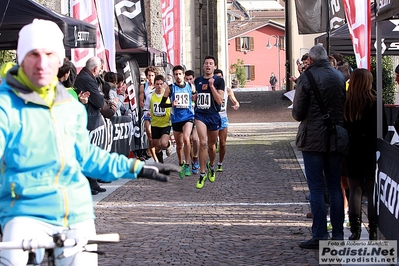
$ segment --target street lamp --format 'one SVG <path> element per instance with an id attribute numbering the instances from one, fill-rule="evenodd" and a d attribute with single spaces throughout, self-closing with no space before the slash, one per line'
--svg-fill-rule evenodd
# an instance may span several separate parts
<path id="1" fill-rule="evenodd" d="M 272 46 L 270 43 L 270 39 L 271 37 L 275 38 L 275 43 L 276 44 L 272 45 L 278 49 L 278 82 L 278 86 L 280 87 L 280 91 L 282 87 L 281 85 L 280 74 L 281 74 L 280 57 L 280 47 L 281 49 L 280 37 L 279 37 L 275 35 L 270 35 L 268 39 L 268 42 L 266 46 L 269 50 L 270 48 L 271 50 Z"/>

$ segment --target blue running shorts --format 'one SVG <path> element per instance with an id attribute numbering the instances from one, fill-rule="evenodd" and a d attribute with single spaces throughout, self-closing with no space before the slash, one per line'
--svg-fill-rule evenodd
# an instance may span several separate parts
<path id="1" fill-rule="evenodd" d="M 212 131 L 219 130 L 221 126 L 221 118 L 218 112 L 217 114 L 207 115 L 195 114 L 195 118 L 196 120 L 200 120 L 202 122 L 206 125 L 208 130 Z"/>
<path id="2" fill-rule="evenodd" d="M 221 120 L 221 128 L 220 126 L 219 130 L 222 130 L 228 127 L 229 124 L 228 119 L 227 117 L 222 117 Z"/>

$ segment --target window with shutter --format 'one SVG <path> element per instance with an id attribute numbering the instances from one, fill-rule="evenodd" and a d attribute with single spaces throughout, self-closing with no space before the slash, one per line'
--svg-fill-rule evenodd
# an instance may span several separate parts
<path id="1" fill-rule="evenodd" d="M 235 39 L 236 43 L 236 51 L 241 51 L 241 38 L 240 37 L 236 37 Z"/>
<path id="2" fill-rule="evenodd" d="M 253 65 L 244 65 L 246 75 L 246 79 L 247 81 L 251 81 L 255 80 L 255 66 Z"/>
<path id="3" fill-rule="evenodd" d="M 236 51 L 248 52 L 249 51 L 253 50 L 253 37 L 240 37 L 236 37 Z M 252 40 L 250 39 L 252 38 Z"/>
<path id="4" fill-rule="evenodd" d="M 250 70 L 248 65 L 244 65 L 244 66 L 246 77 L 247 82 L 249 79 L 250 81 Z"/>
<path id="5" fill-rule="evenodd" d="M 241 46 L 241 50 L 244 51 L 248 51 L 249 49 L 249 38 L 247 37 L 242 37 L 241 40 L 242 45 Z"/>
<path id="6" fill-rule="evenodd" d="M 252 65 L 250 67 L 250 74 L 251 72 L 250 80 L 253 80 L 251 81 L 255 80 L 255 67 L 256 66 Z"/>
<path id="7" fill-rule="evenodd" d="M 280 36 L 279 38 L 280 50 L 285 50 L 285 37 L 284 36 Z"/>

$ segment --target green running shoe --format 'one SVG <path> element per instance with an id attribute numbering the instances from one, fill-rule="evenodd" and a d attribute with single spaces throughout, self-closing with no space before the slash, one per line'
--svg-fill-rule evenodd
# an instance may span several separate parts
<path id="1" fill-rule="evenodd" d="M 185 164 L 184 169 L 185 167 L 185 176 L 191 176 L 191 170 L 189 164 Z"/>
<path id="2" fill-rule="evenodd" d="M 207 164 L 208 173 L 207 171 L 207 176 L 210 182 L 214 182 L 216 177 L 216 173 L 215 173 L 214 169 L 211 168 L 210 163 L 209 161 Z"/>
<path id="3" fill-rule="evenodd" d="M 196 184 L 196 188 L 199 189 L 203 188 L 204 185 L 207 177 L 205 174 L 200 174 L 199 180 L 198 180 Z"/>
<path id="4" fill-rule="evenodd" d="M 221 164 L 218 164 L 217 168 L 217 172 L 223 172 L 223 168 Z"/>
<path id="5" fill-rule="evenodd" d="M 331 232 L 332 230 L 332 225 L 333 224 L 329 223 L 327 225 L 327 231 Z"/>
<path id="6" fill-rule="evenodd" d="M 179 173 L 179 176 L 182 180 L 185 176 L 185 172 L 186 174 L 185 167 L 185 163 L 183 160 L 183 164 L 179 166 L 181 166 L 181 169 Z"/>

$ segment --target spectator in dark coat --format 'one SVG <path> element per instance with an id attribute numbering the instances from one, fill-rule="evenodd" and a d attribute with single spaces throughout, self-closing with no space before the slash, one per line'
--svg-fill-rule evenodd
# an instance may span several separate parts
<path id="1" fill-rule="evenodd" d="M 83 90 L 83 92 L 90 91 L 90 95 L 88 103 L 86 106 L 88 113 L 88 129 L 93 130 L 94 125 L 98 123 L 97 120 L 101 118 L 100 110 L 104 104 L 104 97 L 99 88 L 99 83 L 98 85 L 97 79 L 102 70 L 102 64 L 100 58 L 96 57 L 92 57 L 86 62 L 86 66 L 80 71 L 76 78 L 75 82 L 75 86 L 78 93 Z"/>
<path id="2" fill-rule="evenodd" d="M 301 122 L 299 126 L 296 139 L 296 143 L 298 150 L 302 151 L 308 185 L 310 193 L 310 202 L 313 219 L 312 230 L 312 239 L 300 243 L 299 246 L 303 248 L 316 249 L 319 247 L 319 240 L 324 240 L 328 239 L 326 212 L 324 196 L 323 182 L 324 178 L 330 195 L 330 215 L 332 227 L 332 239 L 343 240 L 343 229 L 344 213 L 342 192 L 340 184 L 340 167 L 342 156 L 336 152 L 330 143 L 329 133 L 326 122 L 323 120 L 319 105 L 306 75 L 302 74 L 297 81 L 296 93 L 294 98 L 292 114 L 294 119 Z M 343 125 L 343 106 L 345 99 L 345 80 L 341 73 L 332 67 L 328 59 L 326 50 L 321 45 L 314 45 L 309 52 L 309 56 L 310 66 L 304 71 L 310 71 L 316 82 L 317 88 L 320 92 L 326 111 L 331 117 L 332 124 L 336 124 Z"/>
<path id="3" fill-rule="evenodd" d="M 97 80 L 102 70 L 103 66 L 99 57 L 93 57 L 87 60 L 86 65 L 79 73 L 76 78 L 75 82 L 75 86 L 78 92 L 90 92 L 90 96 L 86 105 L 86 109 L 88 113 L 88 124 L 87 126 L 88 130 L 94 130 L 103 118 L 102 117 L 100 111 L 104 104 L 104 96 L 99 88 L 99 84 Z M 93 195 L 98 194 L 98 192 L 104 192 L 107 190 L 100 187 L 96 179 L 94 178 L 87 177 L 90 184 L 91 190 Z"/>

